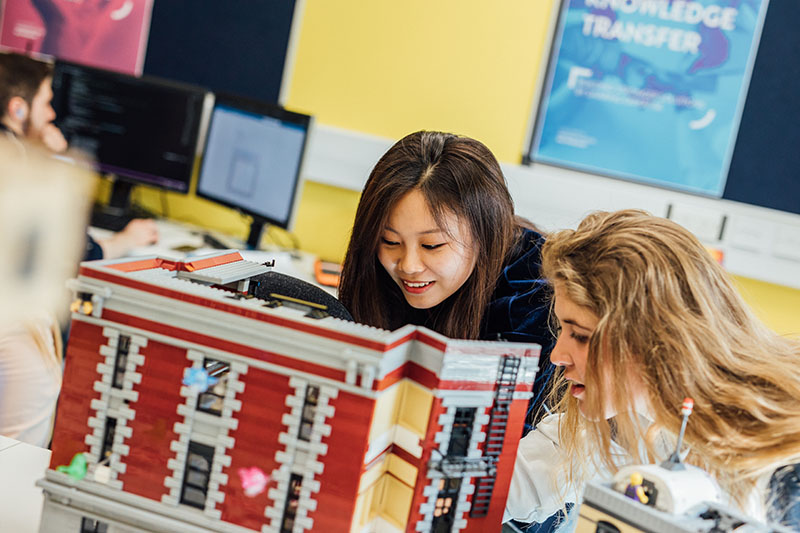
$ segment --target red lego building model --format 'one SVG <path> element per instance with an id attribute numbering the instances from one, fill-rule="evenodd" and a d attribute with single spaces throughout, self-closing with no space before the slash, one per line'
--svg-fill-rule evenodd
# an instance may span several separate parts
<path id="1" fill-rule="evenodd" d="M 538 345 L 454 340 L 412 325 L 391 332 L 323 316 L 320 309 L 288 299 L 263 300 L 247 295 L 250 279 L 269 270 L 269 266 L 242 260 L 237 252 L 228 251 L 184 262 L 155 258 L 84 263 L 71 286 L 77 296 L 54 435 L 51 468 L 40 483 L 46 496 L 40 532 L 338 532 L 498 532 L 538 358 Z M 89 469 L 84 478 L 54 470 L 82 452 Z"/>

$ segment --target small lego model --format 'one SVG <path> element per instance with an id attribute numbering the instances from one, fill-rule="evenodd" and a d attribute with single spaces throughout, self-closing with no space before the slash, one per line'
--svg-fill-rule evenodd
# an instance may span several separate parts
<path id="1" fill-rule="evenodd" d="M 679 453 L 688 419 L 694 405 L 691 398 L 685 398 L 682 408 L 683 421 L 674 453 L 660 465 L 632 465 L 620 468 L 611 484 L 590 482 L 586 486 L 579 512 L 576 533 L 646 532 L 651 533 L 731 533 L 735 531 L 745 531 L 753 533 L 789 533 L 788 529 L 778 526 L 761 524 L 722 504 L 722 499 L 718 485 L 705 471 L 682 462 Z"/>
<path id="2" fill-rule="evenodd" d="M 87 461 L 84 453 L 76 453 L 73 457 L 69 465 L 62 465 L 57 467 L 57 471 L 62 472 L 77 480 L 83 479 L 87 473 Z"/>
<path id="3" fill-rule="evenodd" d="M 265 489 L 270 480 L 270 476 L 266 475 L 259 467 L 251 467 L 249 468 L 240 468 L 238 471 L 239 477 L 246 496 L 250 497 L 254 497 L 262 493 Z"/>
<path id="4" fill-rule="evenodd" d="M 649 499 L 642 484 L 643 480 L 641 473 L 637 471 L 630 474 L 630 482 L 624 492 L 627 497 L 634 499 L 644 504 L 648 504 Z"/>
<path id="5" fill-rule="evenodd" d="M 409 326 L 390 332 L 311 312 L 313 305 L 278 305 L 252 296 L 250 279 L 269 271 L 270 266 L 245 261 L 233 250 L 181 262 L 157 257 L 84 263 L 70 288 L 93 306 L 74 313 L 54 434 L 51 466 L 67 463 L 75 453 L 84 452 L 89 475 L 79 480 L 51 468 L 39 483 L 45 496 L 40 532 L 273 532 L 485 532 L 499 529 L 538 358 L 538 344 L 453 340 L 420 327 Z"/>

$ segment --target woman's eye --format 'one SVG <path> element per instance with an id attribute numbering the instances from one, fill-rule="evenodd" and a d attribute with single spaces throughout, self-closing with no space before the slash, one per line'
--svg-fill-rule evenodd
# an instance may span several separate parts
<path id="1" fill-rule="evenodd" d="M 437 244 L 423 244 L 422 247 L 429 250 L 437 249 L 438 248 L 444 246 L 445 243 L 441 243 Z"/>
<path id="2" fill-rule="evenodd" d="M 388 239 L 382 237 L 381 240 L 381 241 L 383 244 L 391 246 L 398 245 L 399 243 L 395 241 L 392 241 Z"/>
<path id="3" fill-rule="evenodd" d="M 572 339 L 581 344 L 587 344 L 589 340 L 589 336 L 585 335 L 578 334 L 574 332 L 573 331 L 570 335 Z"/>

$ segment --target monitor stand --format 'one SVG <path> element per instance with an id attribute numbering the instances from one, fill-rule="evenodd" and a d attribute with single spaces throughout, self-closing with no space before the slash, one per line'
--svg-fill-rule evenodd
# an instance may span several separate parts
<path id="1" fill-rule="evenodd" d="M 246 243 L 247 249 L 256 250 L 258 249 L 265 229 L 269 224 L 261 220 L 253 219 L 250 225 L 250 231 L 248 235 Z"/>
<path id="2" fill-rule="evenodd" d="M 114 231 L 121 231 L 133 218 L 150 218 L 154 215 L 139 207 L 131 205 L 130 201 L 131 191 L 134 184 L 116 179 L 113 181 L 111 195 L 108 205 L 103 205 L 95 204 L 92 211 L 90 219 L 90 225 L 96 227 L 107 229 Z"/>

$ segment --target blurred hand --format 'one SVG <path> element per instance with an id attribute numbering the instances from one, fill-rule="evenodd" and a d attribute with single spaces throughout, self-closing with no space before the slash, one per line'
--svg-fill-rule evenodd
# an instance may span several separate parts
<path id="1" fill-rule="evenodd" d="M 158 240 L 158 229 L 154 220 L 150 219 L 134 219 L 129 222 L 123 230 L 106 239 L 98 241 L 103 250 L 103 255 L 104 259 L 113 259 L 126 255 L 131 249 L 155 244 Z"/>
<path id="2" fill-rule="evenodd" d="M 115 236 L 119 238 L 124 238 L 131 248 L 145 246 L 156 243 L 158 239 L 158 229 L 154 220 L 150 219 L 134 219 L 129 222 L 122 231 Z"/>
<path id="3" fill-rule="evenodd" d="M 64 136 L 58 127 L 51 123 L 43 128 L 40 135 L 40 140 L 47 149 L 55 153 L 62 153 L 68 148 L 68 144 Z"/>

